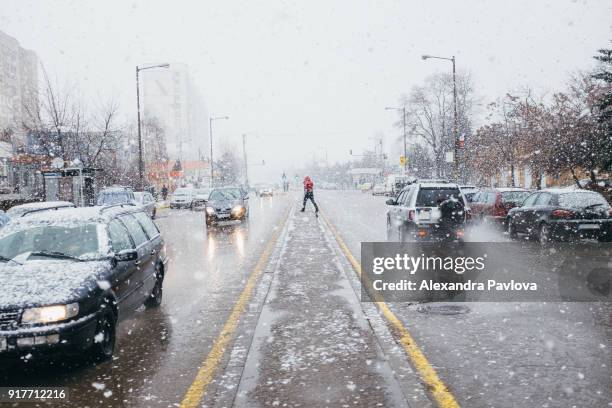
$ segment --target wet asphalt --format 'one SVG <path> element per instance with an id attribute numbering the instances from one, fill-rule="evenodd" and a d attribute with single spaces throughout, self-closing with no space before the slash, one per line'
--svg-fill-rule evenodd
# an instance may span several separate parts
<path id="1" fill-rule="evenodd" d="M 431 407 L 425 389 L 372 303 L 360 303 L 359 283 L 324 222 L 310 211 L 304 214 L 295 211 L 299 196 L 293 195 L 251 199 L 251 217 L 247 224 L 226 226 L 207 231 L 202 213 L 185 210 L 163 210 L 157 221 L 166 241 L 172 265 L 164 284 L 164 302 L 158 310 L 139 309 L 120 322 L 116 354 L 111 362 L 94 364 L 83 358 L 31 360 L 0 369 L 0 386 L 62 386 L 70 390 L 70 401 L 49 403 L 27 403 L 19 406 L 97 407 L 178 407 L 226 322 L 247 281 L 272 237 L 280 234 L 230 343 L 199 406 L 256 407 L 278 406 Z M 445 313 L 443 308 L 425 308 L 419 304 L 397 302 L 389 304 L 459 403 L 463 407 L 612 407 L 610 338 L 612 334 L 611 308 L 606 303 L 489 302 L 464 302 L 456 314 Z M 358 260 L 361 241 L 385 241 L 385 198 L 357 192 L 317 191 L 318 204 Z M 509 240 L 498 230 L 480 227 L 471 232 L 467 239 L 503 242 Z M 446 303 L 434 303 L 427 306 L 442 306 Z"/>

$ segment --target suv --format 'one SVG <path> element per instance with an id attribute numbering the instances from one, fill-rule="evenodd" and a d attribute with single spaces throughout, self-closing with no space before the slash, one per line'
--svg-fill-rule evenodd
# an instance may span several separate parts
<path id="1" fill-rule="evenodd" d="M 0 299 L 0 359 L 50 351 L 88 354 L 99 360 L 110 359 L 114 351 L 117 322 L 144 303 L 147 307 L 158 307 L 162 300 L 162 284 L 168 265 L 164 241 L 156 225 L 138 206 L 118 206 L 108 207 L 69 208 L 52 211 L 41 211 L 14 220 L 0 231 L 0 285 L 2 292 Z"/>
<path id="2" fill-rule="evenodd" d="M 222 188 L 216 188 L 211 191 L 205 208 L 206 220 L 207 227 L 219 221 L 244 220 L 249 216 L 248 193 L 240 187 L 224 187 Z"/>
<path id="3" fill-rule="evenodd" d="M 469 207 L 458 185 L 453 183 L 434 181 L 418 181 L 402 189 L 396 198 L 387 200 L 387 238 L 390 239 L 395 233 L 399 241 L 414 240 L 432 240 L 461 239 L 463 235 L 463 227 L 466 220 L 470 215 Z M 448 199 L 460 200 L 465 210 L 460 216 L 461 220 L 459 228 L 454 228 L 450 237 L 447 228 L 443 228 L 440 222 L 441 214 L 439 203 Z"/>
<path id="4" fill-rule="evenodd" d="M 133 191 L 130 187 L 115 186 L 103 188 L 98 194 L 97 201 L 97 206 L 105 205 L 128 204 L 132 204 L 136 203 L 136 199 Z"/>

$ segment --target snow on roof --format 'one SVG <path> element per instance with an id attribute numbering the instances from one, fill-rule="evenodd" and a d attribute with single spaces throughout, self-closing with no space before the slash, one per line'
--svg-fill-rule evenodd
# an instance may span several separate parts
<path id="1" fill-rule="evenodd" d="M 549 188 L 541 190 L 544 192 L 548 192 L 554 194 L 559 194 L 578 193 L 600 194 L 596 192 L 588 190 L 578 189 L 579 188 L 574 189 L 570 189 L 566 187 L 560 187 L 556 188 Z"/>
<path id="2" fill-rule="evenodd" d="M 520 187 L 498 187 L 494 189 L 500 192 L 505 192 L 522 191 L 528 191 L 524 188 Z"/>
<path id="3" fill-rule="evenodd" d="M 425 181 L 421 182 L 417 182 L 421 187 L 430 188 L 449 188 L 453 189 L 455 188 L 459 188 L 459 186 L 455 183 L 440 182 L 430 181 Z"/>
<path id="4" fill-rule="evenodd" d="M 43 202 L 36 202 L 28 203 L 12 207 L 12 208 L 17 209 L 38 209 L 58 207 L 73 207 L 74 205 L 73 203 L 66 201 L 47 201 Z"/>
<path id="5" fill-rule="evenodd" d="M 15 225 L 25 223 L 41 223 L 41 222 L 62 224 L 81 223 L 86 222 L 99 223 L 109 221 L 114 215 L 132 210 L 143 210 L 138 206 L 115 206 L 111 207 L 95 206 L 93 207 L 86 207 L 72 208 L 68 207 L 55 210 L 42 211 L 30 213 L 25 217 L 18 218 L 11 224 Z"/>

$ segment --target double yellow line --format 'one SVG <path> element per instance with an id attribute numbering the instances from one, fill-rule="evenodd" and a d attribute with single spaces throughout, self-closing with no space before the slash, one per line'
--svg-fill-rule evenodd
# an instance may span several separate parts
<path id="1" fill-rule="evenodd" d="M 435 370 L 429 362 L 399 318 L 391 311 L 386 302 L 375 298 L 375 302 L 381 312 L 399 339 L 399 342 L 431 394 L 440 408 L 459 408 L 460 406 L 448 388 L 438 376 Z M 324 221 L 331 231 L 339 245 L 343 253 L 350 263 L 361 280 L 362 271 L 360 263 L 354 257 L 348 247 L 340 236 L 335 228 L 324 215 L 323 217 Z"/>
<path id="2" fill-rule="evenodd" d="M 259 259 L 223 328 L 214 343 L 206 358 L 199 369 L 193 382 L 186 393 L 180 405 L 180 408 L 194 408 L 198 407 L 210 384 L 228 346 L 237 328 L 240 316 L 248 303 L 250 298 L 259 278 L 263 271 L 274 248 L 276 242 L 286 223 L 290 210 L 287 210 L 282 219 L 282 227 L 277 229 L 268 243 Z"/>

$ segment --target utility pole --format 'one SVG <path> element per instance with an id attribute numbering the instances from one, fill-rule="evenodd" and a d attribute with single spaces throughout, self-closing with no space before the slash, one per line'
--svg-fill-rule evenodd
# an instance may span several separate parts
<path id="1" fill-rule="evenodd" d="M 392 110 L 401 111 L 403 116 L 402 115 L 403 133 L 404 156 L 404 173 L 407 174 L 407 144 L 406 121 L 406 105 L 404 104 L 401 108 L 399 107 L 385 107 L 385 110 Z"/>
<path id="2" fill-rule="evenodd" d="M 248 170 L 247 154 L 246 147 L 246 139 L 247 135 L 243 133 L 242 137 L 243 141 L 243 155 L 245 171 L 245 182 L 247 190 L 249 189 Z"/>
<path id="3" fill-rule="evenodd" d="M 422 60 L 433 59 L 438 59 L 450 61 L 452 62 L 453 88 L 453 96 L 454 118 L 454 123 L 453 127 L 454 135 L 453 172 L 455 181 L 458 182 L 459 178 L 458 153 L 459 143 L 458 124 L 457 101 L 456 76 L 456 60 L 455 56 L 450 57 L 452 58 L 434 56 L 430 55 L 422 55 Z"/>
<path id="4" fill-rule="evenodd" d="M 138 141 L 138 159 L 139 181 L 140 187 L 141 189 L 145 187 L 144 176 L 143 145 L 141 127 L 140 99 L 139 90 L 139 72 L 143 70 L 155 68 L 169 68 L 170 65 L 166 63 L 167 64 L 160 64 L 144 67 L 136 66 L 136 72 L 137 104 L 137 119 Z"/>
<path id="5" fill-rule="evenodd" d="M 454 165 L 454 178 L 457 183 L 459 179 L 458 156 L 458 147 L 459 143 L 458 126 L 457 101 L 456 76 L 456 71 L 455 56 L 452 56 L 453 87 L 453 95 L 454 117 Z"/>

